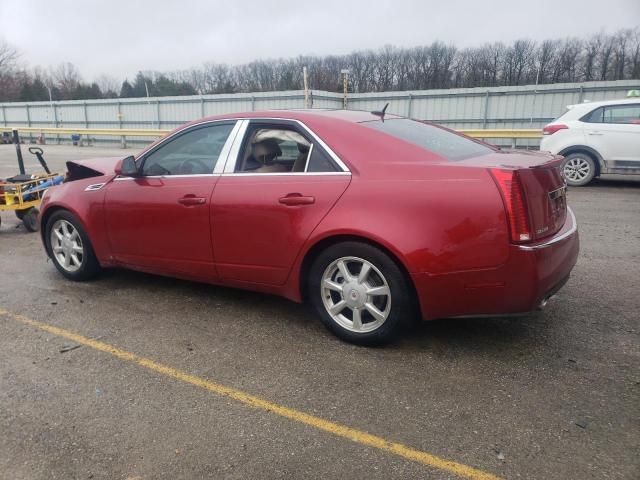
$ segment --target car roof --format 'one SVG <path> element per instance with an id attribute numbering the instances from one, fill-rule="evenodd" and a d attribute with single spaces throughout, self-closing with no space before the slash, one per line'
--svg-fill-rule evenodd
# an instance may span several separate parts
<path id="1" fill-rule="evenodd" d="M 586 109 L 594 109 L 603 106 L 615 105 L 640 104 L 640 98 L 624 98 L 626 99 L 610 100 L 580 103 L 580 104 L 569 105 L 568 108 L 573 109 L 577 108 Z"/>
<path id="2" fill-rule="evenodd" d="M 303 121 L 308 121 L 325 119 L 329 119 L 353 123 L 358 123 L 375 120 L 380 118 L 370 112 L 357 110 L 329 109 L 283 109 L 281 110 L 267 110 L 236 113 L 212 116 L 199 119 L 196 122 L 229 118 L 237 118 L 250 119 L 254 118 L 261 119 L 269 118 L 278 119 L 289 119 Z M 403 118 L 388 113 L 384 118 Z"/>

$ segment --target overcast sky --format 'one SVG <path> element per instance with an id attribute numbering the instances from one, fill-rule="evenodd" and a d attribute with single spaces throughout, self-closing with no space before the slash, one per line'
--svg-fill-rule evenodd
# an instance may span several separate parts
<path id="1" fill-rule="evenodd" d="M 358 49 L 377 48 L 384 45 L 413 46 L 440 40 L 462 47 L 478 45 L 490 41 L 510 41 L 524 36 L 536 40 L 569 36 L 581 36 L 600 31 L 610 32 L 640 25 L 640 0 L 537 0 L 526 2 L 511 0 L 437 0 L 337 0 L 247 0 L 231 1 L 209 0 L 101 0 L 0 0 L 0 36 L 20 50 L 22 62 L 30 66 L 48 66 L 68 61 L 77 65 L 86 80 L 91 80 L 103 72 L 118 78 L 131 77 L 139 70 L 167 71 L 187 68 L 207 62 L 238 64 L 261 58 L 288 57 L 303 54 L 342 54 Z"/>

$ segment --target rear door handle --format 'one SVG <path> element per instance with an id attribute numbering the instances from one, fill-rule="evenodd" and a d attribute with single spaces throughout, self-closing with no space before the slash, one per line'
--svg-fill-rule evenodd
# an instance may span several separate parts
<path id="1" fill-rule="evenodd" d="M 185 206 L 192 206 L 205 204 L 206 200 L 205 198 L 201 197 L 197 197 L 192 194 L 190 194 L 178 199 L 178 203 L 179 203 Z"/>
<path id="2" fill-rule="evenodd" d="M 593 132 L 587 132 L 589 136 L 590 135 L 603 135 L 603 133 L 601 132 L 595 131 Z"/>
<path id="3" fill-rule="evenodd" d="M 315 197 L 311 196 L 304 196 L 299 193 L 291 193 L 283 197 L 279 198 L 279 203 L 289 206 L 309 205 L 315 203 Z"/>

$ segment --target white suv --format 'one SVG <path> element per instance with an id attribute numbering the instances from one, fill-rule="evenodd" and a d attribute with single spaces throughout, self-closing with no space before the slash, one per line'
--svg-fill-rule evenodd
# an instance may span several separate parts
<path id="1" fill-rule="evenodd" d="M 593 178 L 603 174 L 640 174 L 640 98 L 593 102 L 568 106 L 568 111 L 551 123 L 544 127 L 540 149 L 564 156 L 563 171 L 568 184 L 574 186 L 582 186 L 588 184 Z"/>

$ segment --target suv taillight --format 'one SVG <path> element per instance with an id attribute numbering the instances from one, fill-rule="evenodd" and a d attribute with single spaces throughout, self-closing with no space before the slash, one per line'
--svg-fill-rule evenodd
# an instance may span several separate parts
<path id="1" fill-rule="evenodd" d="M 568 126 L 563 124 L 550 124 L 552 125 L 548 125 L 543 128 L 543 135 L 551 135 L 555 133 L 560 130 L 567 129 L 568 129 Z"/>
<path id="2" fill-rule="evenodd" d="M 531 241 L 532 237 L 524 194 L 518 172 L 515 170 L 491 169 L 489 170 L 496 183 L 501 193 L 504 203 L 509 225 L 511 241 L 519 243 Z"/>

